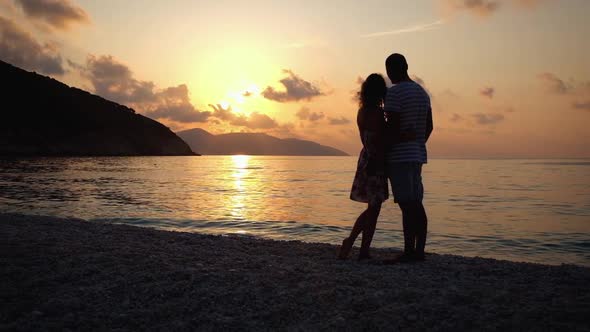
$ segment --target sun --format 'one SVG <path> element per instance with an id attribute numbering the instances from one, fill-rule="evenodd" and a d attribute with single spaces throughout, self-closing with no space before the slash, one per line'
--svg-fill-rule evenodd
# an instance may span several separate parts
<path id="1" fill-rule="evenodd" d="M 244 88 L 227 93 L 225 98 L 217 103 L 224 109 L 227 110 L 231 108 L 231 111 L 235 113 L 244 113 L 243 107 L 247 106 L 248 104 L 252 104 L 251 100 L 252 101 L 260 96 L 261 90 L 257 84 L 252 83 L 248 85 Z"/>
<path id="2" fill-rule="evenodd" d="M 261 94 L 261 90 L 257 84 L 251 83 L 246 88 L 231 92 L 226 95 L 230 98 L 233 102 L 238 104 L 242 104 L 246 102 L 251 99 L 256 98 Z"/>
<path id="3" fill-rule="evenodd" d="M 198 60 L 191 64 L 189 71 L 192 73 L 194 89 L 209 98 L 221 100 L 230 98 L 232 103 L 245 102 L 253 96 L 259 95 L 261 90 L 258 84 L 265 84 L 276 80 L 280 67 L 266 46 L 243 41 L 236 41 L 222 48 L 200 48 L 194 52 L 199 54 Z"/>
<path id="4" fill-rule="evenodd" d="M 231 103 L 229 101 L 223 100 L 219 102 L 219 105 L 225 110 L 229 109 L 231 107 Z"/>
<path id="5" fill-rule="evenodd" d="M 239 170 L 240 169 L 244 169 L 248 167 L 250 156 L 246 155 L 233 155 L 232 157 L 232 161 L 233 163 L 235 168 Z"/>

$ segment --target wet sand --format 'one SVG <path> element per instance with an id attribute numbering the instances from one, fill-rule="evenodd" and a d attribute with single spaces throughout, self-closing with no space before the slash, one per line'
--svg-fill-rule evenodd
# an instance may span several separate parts
<path id="1" fill-rule="evenodd" d="M 425 263 L 395 265 L 375 265 L 353 260 L 339 261 L 335 259 L 337 247 L 331 245 L 173 232 L 115 224 L 90 222 L 77 219 L 0 214 L 0 330 L 197 330 L 322 330 L 487 330 L 548 330 L 589 331 L 590 325 L 590 268 L 569 265 L 553 266 L 447 255 L 429 254 Z M 377 258 L 392 257 L 395 249 L 380 249 L 373 252 Z"/>

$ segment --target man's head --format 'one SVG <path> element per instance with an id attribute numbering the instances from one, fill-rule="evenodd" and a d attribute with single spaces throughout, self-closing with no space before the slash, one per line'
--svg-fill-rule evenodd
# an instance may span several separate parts
<path id="1" fill-rule="evenodd" d="M 408 77 L 407 70 L 408 72 L 408 65 L 406 60 L 404 56 L 398 53 L 394 53 L 389 56 L 386 60 L 385 65 L 386 63 L 386 68 L 387 74 L 393 84 L 395 84 L 407 79 Z"/>

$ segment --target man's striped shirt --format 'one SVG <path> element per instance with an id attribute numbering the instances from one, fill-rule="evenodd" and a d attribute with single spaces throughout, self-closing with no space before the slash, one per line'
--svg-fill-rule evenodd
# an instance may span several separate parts
<path id="1" fill-rule="evenodd" d="M 428 116 L 431 111 L 430 99 L 426 91 L 418 84 L 412 81 L 404 81 L 389 88 L 386 97 L 384 111 L 399 113 L 400 131 L 414 131 L 416 135 L 416 139 L 412 141 L 393 144 L 386 152 L 386 160 L 388 163 L 403 162 L 418 162 L 427 163 L 426 139 L 426 135 Z"/>

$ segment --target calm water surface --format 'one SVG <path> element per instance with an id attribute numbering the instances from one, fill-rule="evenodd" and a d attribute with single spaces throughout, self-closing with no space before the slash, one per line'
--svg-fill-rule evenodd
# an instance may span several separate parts
<path id="1" fill-rule="evenodd" d="M 241 234 L 280 239 L 293 239 L 315 242 L 339 243 L 365 205 L 348 200 L 348 196 L 356 164 L 356 157 L 272 157 L 250 156 L 207 156 L 200 157 L 65 158 L 0 159 L 0 211 L 75 217 L 178 230 L 221 234 Z M 590 161 L 562 160 L 432 160 L 424 169 L 425 203 L 430 218 L 428 248 L 430 252 L 488 257 L 553 264 L 572 263 L 590 266 Z M 375 246 L 400 248 L 402 244 L 401 215 L 391 200 L 384 204 L 374 242 Z"/>

